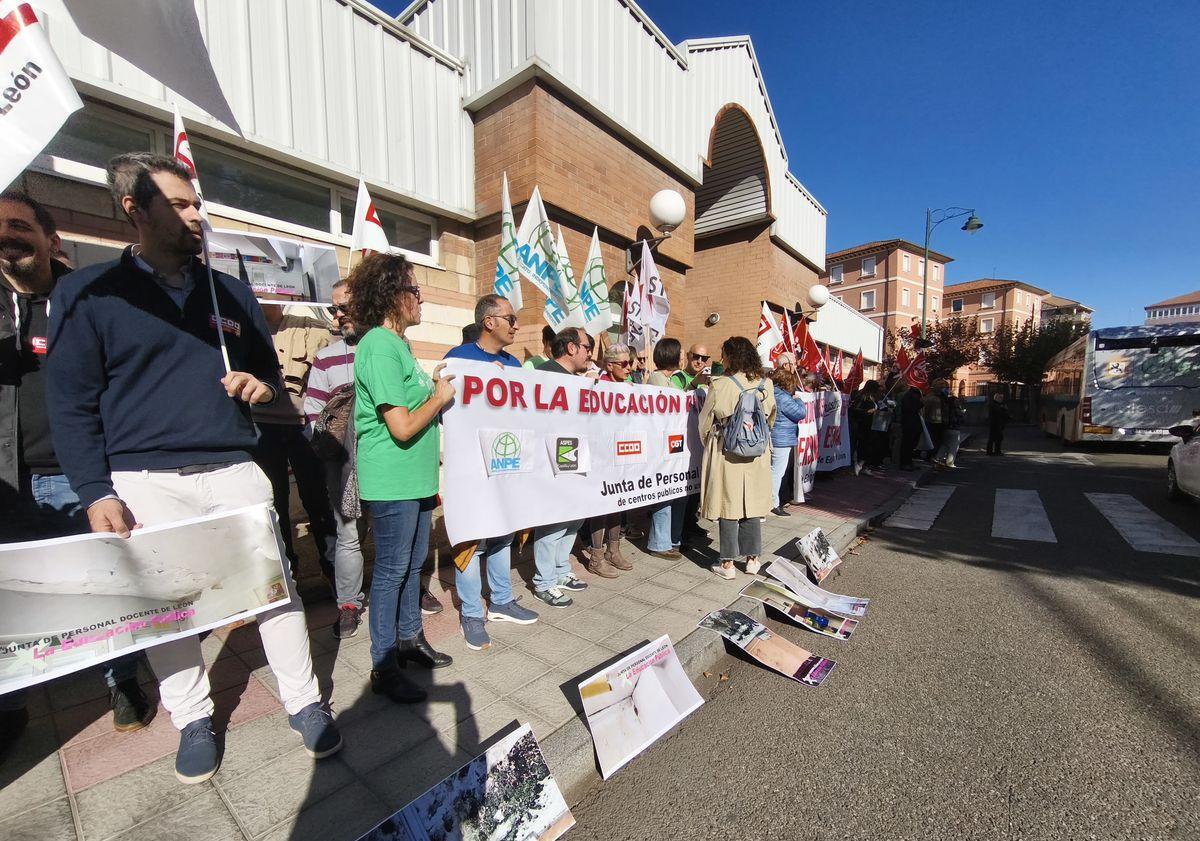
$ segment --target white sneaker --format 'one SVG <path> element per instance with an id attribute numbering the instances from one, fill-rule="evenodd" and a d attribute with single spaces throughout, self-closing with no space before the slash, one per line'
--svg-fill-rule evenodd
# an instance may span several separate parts
<path id="1" fill-rule="evenodd" d="M 745 566 L 745 572 L 750 575 L 754 575 L 758 574 L 761 566 L 758 560 L 754 559 L 747 559 Z"/>
<path id="2" fill-rule="evenodd" d="M 722 563 L 718 562 L 711 565 L 710 569 L 714 574 L 727 580 L 733 580 L 736 576 L 736 572 L 732 565 L 725 567 Z"/>

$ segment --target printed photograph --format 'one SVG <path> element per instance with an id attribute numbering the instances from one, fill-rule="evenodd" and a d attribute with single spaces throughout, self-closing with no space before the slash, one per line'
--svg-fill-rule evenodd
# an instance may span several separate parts
<path id="1" fill-rule="evenodd" d="M 359 841 L 552 841 L 562 837 L 576 822 L 547 764 L 530 726 L 525 724 L 361 837 Z"/>
<path id="2" fill-rule="evenodd" d="M 701 705 L 703 701 L 684 671 L 667 635 L 639 649 L 612 666 L 579 683 L 579 690 L 602 775 L 606 779 L 635 757 Z"/>
<path id="3" fill-rule="evenodd" d="M 765 666 L 806 685 L 821 686 L 836 662 L 814 654 L 775 634 L 763 625 L 744 613 L 731 610 L 719 610 L 711 613 L 699 622 L 700 627 L 719 633 Z"/>
<path id="4" fill-rule="evenodd" d="M 803 537 L 795 541 L 801 556 L 804 560 L 817 583 L 821 583 L 841 562 L 840 557 L 829 542 L 822 529 L 816 528 Z"/>
<path id="5" fill-rule="evenodd" d="M 340 278 L 335 248 L 330 246 L 233 230 L 213 230 L 208 237 L 213 269 L 243 279 L 257 295 L 285 295 L 300 301 L 327 303 L 331 300 L 332 287 Z"/>
<path id="6" fill-rule="evenodd" d="M 763 571 L 780 582 L 787 588 L 807 602 L 828 612 L 849 617 L 861 617 L 865 615 L 870 600 L 830 592 L 810 582 L 803 569 L 792 562 L 774 555 Z"/>
<path id="7" fill-rule="evenodd" d="M 741 595 L 757 600 L 783 614 L 805 629 L 819 634 L 841 640 L 848 640 L 857 626 L 857 620 L 843 617 L 837 615 L 807 604 L 796 594 L 779 585 L 757 579 L 742 590 Z"/>

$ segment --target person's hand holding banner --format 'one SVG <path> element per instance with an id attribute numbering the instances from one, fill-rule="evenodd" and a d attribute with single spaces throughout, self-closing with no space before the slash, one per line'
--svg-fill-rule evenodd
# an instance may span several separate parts
<path id="1" fill-rule="evenodd" d="M 230 371 L 220 381 L 231 398 L 239 399 L 250 405 L 268 403 L 274 398 L 274 389 L 269 385 L 259 380 L 247 372 Z"/>
<path id="2" fill-rule="evenodd" d="M 115 533 L 118 537 L 129 538 L 132 530 L 141 527 L 132 513 L 121 499 L 114 497 L 108 497 L 92 504 L 87 510 L 87 515 L 91 531 L 103 533 Z"/>

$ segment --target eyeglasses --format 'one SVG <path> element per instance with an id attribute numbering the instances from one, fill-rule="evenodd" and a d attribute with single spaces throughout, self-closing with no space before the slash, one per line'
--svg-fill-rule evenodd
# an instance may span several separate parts
<path id="1" fill-rule="evenodd" d="M 616 365 L 623 368 L 629 368 L 632 364 L 630 360 L 624 360 L 620 361 L 609 361 L 605 364 Z"/>
<path id="2" fill-rule="evenodd" d="M 703 362 L 709 361 L 710 357 L 709 355 L 696 354 L 694 353 L 689 353 L 689 358 Z"/>
<path id="3" fill-rule="evenodd" d="M 330 315 L 336 316 L 340 312 L 348 315 L 348 308 L 342 305 L 338 305 L 334 304 L 336 305 L 331 305 L 326 308 Z"/>
<path id="4" fill-rule="evenodd" d="M 420 287 L 415 285 L 403 285 L 398 287 L 399 291 L 412 293 L 417 297 L 418 301 L 422 301 L 422 296 Z"/>
<path id="5" fill-rule="evenodd" d="M 517 327 L 518 318 L 515 314 L 505 315 L 494 314 L 486 317 L 501 319 L 505 321 L 513 328 Z"/>
<path id="6" fill-rule="evenodd" d="M 638 358 L 637 356 L 637 361 L 644 364 L 646 360 L 646 356 L 639 356 Z"/>

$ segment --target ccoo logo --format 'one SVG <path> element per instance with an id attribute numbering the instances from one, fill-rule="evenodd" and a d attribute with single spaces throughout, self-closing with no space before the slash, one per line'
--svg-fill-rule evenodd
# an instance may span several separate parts
<path id="1" fill-rule="evenodd" d="M 639 440 L 617 440 L 616 445 L 616 455 L 619 457 L 641 455 L 642 451 L 642 442 Z"/>

